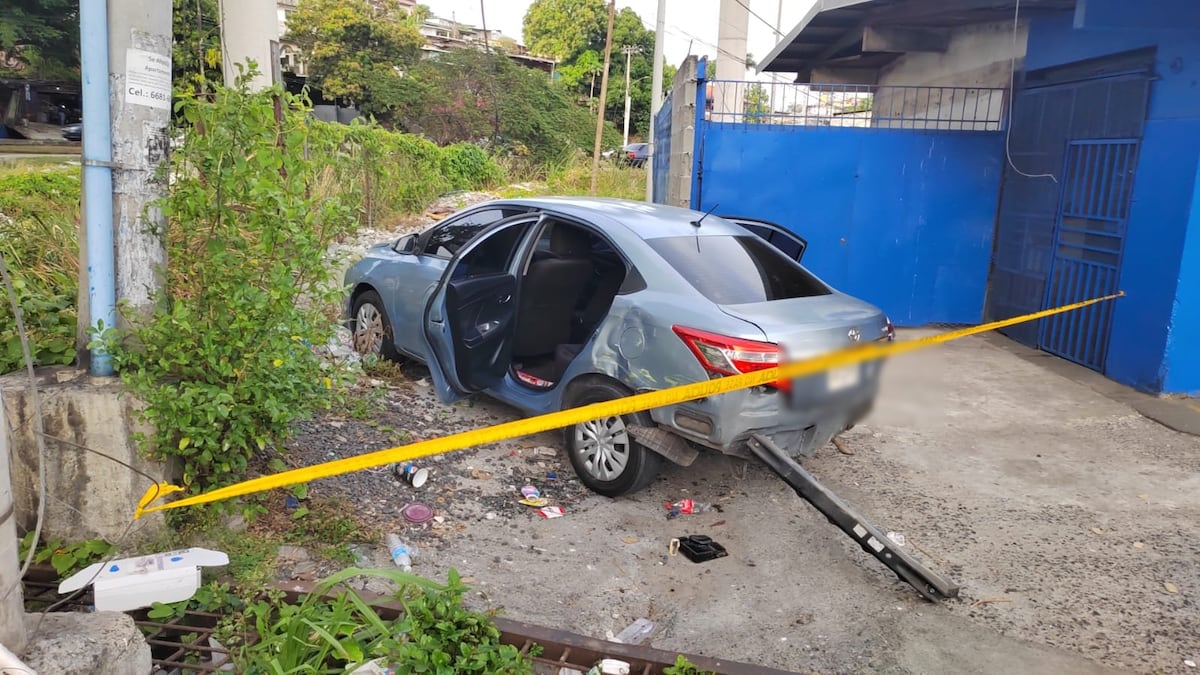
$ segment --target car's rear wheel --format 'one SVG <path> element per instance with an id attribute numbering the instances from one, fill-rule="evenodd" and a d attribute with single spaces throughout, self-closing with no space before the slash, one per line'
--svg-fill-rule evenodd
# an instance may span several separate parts
<path id="1" fill-rule="evenodd" d="M 629 430 L 630 425 L 654 426 L 648 414 L 643 412 L 620 416 L 610 416 L 578 424 L 565 430 L 569 458 L 576 474 L 589 489 L 604 496 L 615 497 L 635 492 L 644 488 L 657 476 L 662 457 L 635 441 Z M 581 384 L 571 392 L 566 407 L 571 408 L 625 397 L 631 394 L 622 387 L 610 381 L 596 380 Z"/>
<path id="2" fill-rule="evenodd" d="M 355 300 L 352 311 L 353 321 L 352 332 L 354 349 L 360 354 L 378 356 L 395 362 L 401 358 L 395 347 L 393 339 L 394 332 L 380 296 L 373 289 L 361 293 Z"/>

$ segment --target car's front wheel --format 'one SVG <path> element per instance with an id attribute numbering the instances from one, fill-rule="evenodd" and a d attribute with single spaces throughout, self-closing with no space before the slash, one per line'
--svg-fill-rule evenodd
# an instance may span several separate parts
<path id="1" fill-rule="evenodd" d="M 604 496 L 615 497 L 635 492 L 649 485 L 658 473 L 661 463 L 661 456 L 636 442 L 629 430 L 630 425 L 654 426 L 646 412 L 620 416 L 609 416 L 578 424 L 565 430 L 569 458 L 576 474 L 589 489 Z M 613 382 L 597 380 L 580 385 L 569 396 L 566 407 L 571 408 L 630 396 L 628 391 Z"/>
<path id="2" fill-rule="evenodd" d="M 396 362 L 400 357 L 393 340 L 393 329 L 380 296 L 373 289 L 361 293 L 355 300 L 352 310 L 353 321 L 352 332 L 354 349 L 361 354 L 378 356 Z"/>

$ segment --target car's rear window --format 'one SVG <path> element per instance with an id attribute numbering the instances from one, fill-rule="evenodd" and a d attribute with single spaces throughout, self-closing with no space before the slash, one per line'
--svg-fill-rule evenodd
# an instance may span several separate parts
<path id="1" fill-rule="evenodd" d="M 831 290 L 808 271 L 760 238 L 752 236 L 724 236 L 672 237 L 649 239 L 647 243 L 702 294 L 715 303 L 723 305 L 743 304 L 831 294 Z"/>

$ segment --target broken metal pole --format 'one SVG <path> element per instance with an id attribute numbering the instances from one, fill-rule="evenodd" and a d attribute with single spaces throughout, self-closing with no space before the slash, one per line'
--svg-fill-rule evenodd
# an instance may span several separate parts
<path id="1" fill-rule="evenodd" d="M 768 438 L 756 433 L 748 441 L 749 449 L 788 484 L 802 498 L 823 514 L 835 525 L 853 539 L 867 552 L 871 554 L 928 600 L 935 602 L 941 599 L 957 597 L 959 587 L 926 568 L 873 525 L 818 482 L 814 477 Z"/>

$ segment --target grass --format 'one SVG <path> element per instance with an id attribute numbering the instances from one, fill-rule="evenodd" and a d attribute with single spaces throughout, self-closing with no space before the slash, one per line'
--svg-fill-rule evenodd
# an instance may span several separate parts
<path id="1" fill-rule="evenodd" d="M 511 164 L 507 167 L 510 185 L 498 191 L 499 197 L 508 198 L 548 195 L 574 196 L 591 194 L 592 163 L 590 155 L 579 153 L 570 159 L 547 167 L 532 168 Z M 642 201 L 645 195 L 646 170 L 602 159 L 597 177 L 596 196 L 619 198 Z"/>

